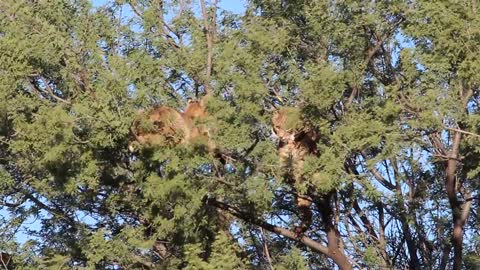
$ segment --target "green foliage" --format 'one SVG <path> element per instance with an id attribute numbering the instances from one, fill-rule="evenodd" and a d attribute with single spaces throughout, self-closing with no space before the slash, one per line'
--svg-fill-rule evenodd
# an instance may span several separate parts
<path id="1" fill-rule="evenodd" d="M 212 6 L 215 1 L 206 1 L 207 19 L 196 1 L 109 1 L 100 7 L 87 0 L 22 1 L 2 0 L 0 4 L 0 219 L 0 251 L 13 255 L 16 269 L 330 269 L 355 267 L 373 269 L 415 269 L 460 268 L 455 258 L 461 258 L 466 269 L 478 264 L 478 207 L 480 164 L 479 154 L 480 18 L 476 1 L 395 1 L 251 0 L 239 15 Z M 182 132 L 173 133 L 174 139 L 143 145 L 133 139 L 132 124 L 143 132 L 153 132 L 158 129 L 139 112 L 163 105 L 182 112 L 189 99 L 201 99 L 209 115 L 195 123 L 208 129 L 208 137 L 180 145 Z M 294 180 L 285 173 L 288 169 L 278 150 L 286 145 L 272 134 L 272 115 L 280 109 L 286 112 L 285 128 L 296 135 L 296 140 L 309 139 L 304 130 L 314 129 L 316 135 L 303 156 L 292 162 L 298 174 Z M 453 250 L 453 224 L 461 224 L 463 237 Z M 455 173 L 453 195 L 448 193 L 447 173 Z M 297 207 L 301 196 L 309 199 L 312 207 Z M 310 215 L 312 220 L 301 236 L 297 233 L 306 222 Z M 138 152 L 128 152 L 128 144 L 134 143 Z M 458 149 L 453 138 L 461 133 Z"/>
<path id="2" fill-rule="evenodd" d="M 302 256 L 301 251 L 295 248 L 288 252 L 290 253 L 284 255 L 279 258 L 279 262 L 275 264 L 274 269 L 279 270 L 305 270 L 309 269 L 304 257 Z"/>
<path id="3" fill-rule="evenodd" d="M 189 270 L 196 269 L 208 270 L 233 269 L 246 269 L 247 267 L 245 260 L 238 256 L 241 250 L 237 245 L 231 245 L 231 237 L 224 233 L 219 233 L 216 237 L 211 248 L 212 249 L 208 261 L 201 260 L 201 256 L 205 251 L 198 245 L 190 245 L 186 247 L 186 258 L 187 266 L 184 268 Z"/>

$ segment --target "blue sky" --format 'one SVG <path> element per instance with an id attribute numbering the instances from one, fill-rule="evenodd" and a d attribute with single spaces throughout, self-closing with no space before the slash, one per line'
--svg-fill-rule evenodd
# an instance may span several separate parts
<path id="1" fill-rule="evenodd" d="M 245 8 L 245 6 L 246 0 L 220 0 L 219 3 L 219 8 L 225 10 L 231 11 L 235 13 L 242 13 Z M 100 6 L 106 3 L 111 2 L 113 1 L 111 0 L 94 0 L 92 1 L 95 7 L 96 6 Z M 199 1 L 198 0 L 196 1 L 191 1 L 195 4 L 198 5 Z"/>

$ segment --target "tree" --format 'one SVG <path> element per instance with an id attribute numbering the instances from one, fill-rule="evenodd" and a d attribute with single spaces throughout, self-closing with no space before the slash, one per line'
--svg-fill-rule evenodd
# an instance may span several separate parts
<path id="1" fill-rule="evenodd" d="M 222 10 L 217 1 L 116 0 L 96 8 L 87 0 L 24 1 L 0 0 L 0 204 L 2 208 L 0 251 L 16 269 L 446 269 L 476 268 L 480 259 L 479 224 L 479 146 L 480 19 L 477 1 L 358 1 L 250 0 L 241 16 Z M 181 112 L 191 98 L 201 99 L 209 115 L 200 120 L 215 148 L 214 152 L 203 143 L 142 145 L 137 152 L 128 152 L 128 146 L 134 139 L 131 129 L 139 112 L 160 104 Z M 272 117 L 279 111 L 288 112 L 280 125 L 273 129 Z M 20 240 L 19 233 L 27 234 L 27 241 Z"/>

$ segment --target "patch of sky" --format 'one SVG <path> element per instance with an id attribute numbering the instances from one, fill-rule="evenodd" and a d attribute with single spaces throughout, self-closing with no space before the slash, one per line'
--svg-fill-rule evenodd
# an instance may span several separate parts
<path id="1" fill-rule="evenodd" d="M 233 13 L 240 14 L 244 12 L 245 10 L 246 5 L 246 1 L 244 0 L 225 0 L 219 2 L 219 11 L 229 11 Z M 115 2 L 111 0 L 92 0 L 92 3 L 94 7 L 101 7 L 110 4 Z M 124 15 L 128 17 L 128 16 L 132 16 L 133 12 L 130 8 L 126 8 L 128 9 L 124 10 Z M 200 14 L 200 8 L 198 4 L 198 2 L 194 9 L 195 13 Z"/>

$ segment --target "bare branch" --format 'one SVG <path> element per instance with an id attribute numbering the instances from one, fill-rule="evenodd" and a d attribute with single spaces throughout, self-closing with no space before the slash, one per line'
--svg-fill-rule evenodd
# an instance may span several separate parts
<path id="1" fill-rule="evenodd" d="M 265 232 L 266 231 L 262 228 L 260 228 L 262 234 L 264 254 L 269 266 L 269 269 L 273 270 L 274 269 L 272 265 L 272 261 L 269 250 L 268 245 L 267 238 Z"/>
<path id="2" fill-rule="evenodd" d="M 396 189 L 396 185 L 393 184 L 383 177 L 379 171 L 373 166 L 371 168 L 367 168 L 373 175 L 377 181 L 381 184 L 386 188 L 392 191 Z M 360 152 L 365 161 L 367 160 L 367 156 L 364 150 Z"/>
<path id="3" fill-rule="evenodd" d="M 207 44 L 207 48 L 206 71 L 206 76 L 204 84 L 206 94 L 209 94 L 211 91 L 210 86 L 210 82 L 213 64 L 213 51 L 214 39 L 216 28 L 216 18 L 217 0 L 213 0 L 213 18 L 209 18 L 206 5 L 205 0 L 200 0 L 201 9 L 204 22 L 204 30 L 206 34 Z"/>
<path id="4" fill-rule="evenodd" d="M 480 135 L 460 129 L 456 128 L 444 127 L 448 130 L 458 132 L 463 134 L 472 136 L 480 138 Z"/>
<path id="5" fill-rule="evenodd" d="M 375 55 L 382 47 L 384 43 L 394 32 L 396 28 L 397 27 L 402 23 L 404 19 L 400 18 L 397 22 L 394 23 L 390 29 L 379 38 L 377 38 L 377 40 L 374 46 L 369 48 L 366 53 L 365 60 L 364 58 L 363 65 L 364 67 L 368 66 L 371 61 Z M 360 92 L 360 88 L 356 85 L 352 87 L 352 91 L 345 105 L 348 108 L 352 103 L 355 98 Z M 375 33 L 374 36 L 376 36 Z"/>

